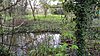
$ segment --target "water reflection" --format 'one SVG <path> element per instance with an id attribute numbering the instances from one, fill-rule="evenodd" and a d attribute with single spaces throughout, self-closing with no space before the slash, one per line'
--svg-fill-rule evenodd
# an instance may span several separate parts
<path id="1" fill-rule="evenodd" d="M 10 44 L 10 42 L 11 36 L 12 38 L 12 45 L 16 45 L 17 47 L 12 46 L 14 47 L 11 46 L 11 50 L 15 53 L 18 53 L 15 55 L 20 56 L 22 56 L 24 54 L 24 56 L 26 55 L 27 56 L 26 54 L 27 54 L 28 49 L 31 49 L 36 48 L 42 44 L 44 44 L 48 45 L 52 47 L 57 47 L 61 41 L 60 38 L 60 34 L 52 33 L 48 33 L 50 32 L 46 33 L 42 33 L 34 34 L 35 33 L 26 34 L 28 33 L 24 34 L 15 34 L 13 37 L 10 35 L 5 36 L 4 39 L 4 43 L 9 44 Z M 0 41 L 1 43 L 1 39 Z"/>

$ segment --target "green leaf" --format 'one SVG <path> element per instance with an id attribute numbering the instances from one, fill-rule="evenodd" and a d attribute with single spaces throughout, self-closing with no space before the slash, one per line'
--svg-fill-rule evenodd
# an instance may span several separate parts
<path id="1" fill-rule="evenodd" d="M 74 49 L 78 49 L 78 46 L 76 45 L 72 45 L 72 47 L 70 48 Z"/>
<path id="2" fill-rule="evenodd" d="M 61 47 L 61 51 L 65 51 L 68 45 L 67 43 L 63 43 L 63 45 Z"/>
<path id="3" fill-rule="evenodd" d="M 63 53 L 59 53 L 54 56 L 63 56 Z"/>

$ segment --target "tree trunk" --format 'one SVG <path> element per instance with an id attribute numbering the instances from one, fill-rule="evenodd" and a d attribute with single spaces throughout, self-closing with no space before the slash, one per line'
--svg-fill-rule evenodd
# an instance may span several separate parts
<path id="1" fill-rule="evenodd" d="M 45 19 L 47 16 L 47 10 L 49 9 L 45 8 L 44 7 L 44 11 Z"/>
<path id="2" fill-rule="evenodd" d="M 85 43 L 85 39 L 84 38 L 85 36 L 83 34 L 86 29 L 86 25 L 85 27 L 84 23 L 88 23 L 86 21 L 85 15 L 86 17 L 86 14 L 84 10 L 85 10 L 85 7 L 84 8 L 83 3 L 85 6 L 84 2 L 85 1 L 77 0 L 79 1 L 76 0 L 77 3 L 78 1 L 78 4 L 76 4 L 76 7 L 78 7 L 77 9 L 79 10 L 75 10 L 78 12 L 75 13 L 76 17 L 76 24 L 77 22 L 76 27 L 77 29 L 75 33 L 76 37 L 76 41 L 78 41 L 76 43 L 78 47 L 78 50 L 76 54 L 78 55 L 76 56 L 87 56 L 86 53 L 85 46 L 86 48 Z M 79 6 L 79 5 L 80 5 L 81 6 Z M 78 9 L 79 8 L 81 9 Z"/>
<path id="3" fill-rule="evenodd" d="M 31 7 L 32 12 L 34 19 L 35 20 L 36 20 L 35 15 L 35 6 L 33 10 L 33 8 L 30 0 L 29 1 L 29 3 Z"/>

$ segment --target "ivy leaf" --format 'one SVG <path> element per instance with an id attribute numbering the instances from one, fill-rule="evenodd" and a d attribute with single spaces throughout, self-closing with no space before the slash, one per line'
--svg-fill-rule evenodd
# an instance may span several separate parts
<path id="1" fill-rule="evenodd" d="M 62 43 L 64 44 L 60 47 L 61 49 L 61 51 L 65 51 L 68 45 L 67 43 Z"/>
<path id="2" fill-rule="evenodd" d="M 78 46 L 76 45 L 72 45 L 72 47 L 70 48 L 74 49 L 78 49 Z"/>
<path id="3" fill-rule="evenodd" d="M 55 55 L 57 56 L 63 56 L 63 53 L 59 53 L 57 54 Z"/>

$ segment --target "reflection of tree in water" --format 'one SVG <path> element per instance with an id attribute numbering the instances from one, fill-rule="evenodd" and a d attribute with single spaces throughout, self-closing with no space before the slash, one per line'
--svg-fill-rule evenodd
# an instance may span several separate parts
<path id="1" fill-rule="evenodd" d="M 57 47 L 59 45 L 60 41 L 60 34 L 44 33 L 45 34 L 35 34 L 32 33 L 28 34 L 20 34 L 14 35 L 13 42 L 11 47 L 14 45 L 18 47 L 14 49 L 15 48 L 11 48 L 11 49 L 13 52 L 17 52 L 17 55 L 28 54 L 27 52 L 33 49 L 35 49 L 40 48 L 38 47 L 42 45 L 46 46 Z M 6 44 L 9 44 L 9 42 L 6 42 Z M 8 38 L 10 38 L 9 36 Z M 6 38 L 5 40 L 7 40 Z"/>
<path id="2" fill-rule="evenodd" d="M 10 49 L 12 53 L 19 55 L 18 56 L 22 55 L 26 55 L 27 54 L 28 56 L 28 52 L 33 49 L 34 49 L 38 50 L 39 46 L 42 46 L 40 45 L 45 46 L 57 47 L 59 45 L 60 41 L 60 34 L 48 33 L 43 33 L 45 34 L 40 33 L 36 34 L 32 33 L 27 33 L 29 34 L 25 33 L 27 34 L 20 33 L 22 34 L 14 34 L 12 40 L 12 44 L 11 45 L 10 44 L 10 40 L 12 36 L 10 35 L 8 35 L 4 36 L 4 43 L 2 44 L 9 46 L 10 45 L 10 46 L 12 48 Z M 1 42 L 1 41 L 0 40 L 0 42 Z"/>

